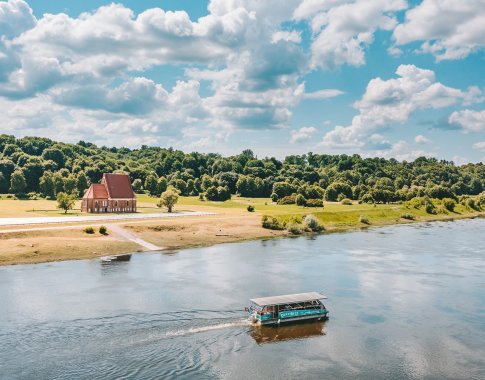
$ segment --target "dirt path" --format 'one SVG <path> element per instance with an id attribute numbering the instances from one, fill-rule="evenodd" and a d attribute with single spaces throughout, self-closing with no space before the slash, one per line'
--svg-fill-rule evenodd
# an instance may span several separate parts
<path id="1" fill-rule="evenodd" d="M 146 250 L 151 251 L 159 250 L 164 249 L 148 242 L 127 231 L 121 227 L 115 224 L 106 224 L 108 230 L 122 240 L 130 241 L 137 244 L 142 247 Z M 39 231 L 58 230 L 65 230 L 76 229 L 83 226 L 75 226 L 71 225 L 69 226 L 41 227 L 21 228 L 4 230 L 0 230 L 0 234 L 19 233 Z M 92 224 L 91 227 L 98 227 L 101 225 Z"/>
<path id="2" fill-rule="evenodd" d="M 152 251 L 162 250 L 163 248 L 159 247 L 148 242 L 127 231 L 121 227 L 115 224 L 111 224 L 107 226 L 109 230 L 113 233 L 125 239 L 133 242 L 145 248 L 145 250 Z"/>

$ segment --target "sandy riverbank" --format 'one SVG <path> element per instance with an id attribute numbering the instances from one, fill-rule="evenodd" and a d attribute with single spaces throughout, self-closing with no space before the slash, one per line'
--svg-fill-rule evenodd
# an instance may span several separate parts
<path id="1" fill-rule="evenodd" d="M 142 251 L 143 247 L 112 231 L 107 237 L 97 233 L 90 235 L 83 232 L 83 225 L 58 228 L 52 227 L 35 230 L 25 227 L 24 232 L 20 229 L 14 232 L 0 232 L 0 265 L 36 263 L 77 259 L 87 259 L 116 254 L 131 252 Z M 274 231 L 263 229 L 260 224 L 261 215 L 237 212 L 230 210 L 224 214 L 164 219 L 136 221 L 126 221 L 115 225 L 124 229 L 129 233 L 164 249 L 174 249 L 263 238 L 268 238 L 284 235 L 284 231 Z M 106 224 L 109 231 L 111 224 Z"/>

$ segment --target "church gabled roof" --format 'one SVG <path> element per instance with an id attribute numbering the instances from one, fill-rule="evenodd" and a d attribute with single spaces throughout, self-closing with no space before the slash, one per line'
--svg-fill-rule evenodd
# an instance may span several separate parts
<path id="1" fill-rule="evenodd" d="M 98 199 L 108 199 L 108 193 L 105 186 L 102 184 L 91 184 L 91 186 L 86 191 L 83 197 L 83 198 Z"/>
<path id="2" fill-rule="evenodd" d="M 101 183 L 105 185 L 109 198 L 115 199 L 116 198 L 135 198 L 136 196 L 132 188 L 129 176 L 125 174 L 104 174 Z"/>
<path id="3" fill-rule="evenodd" d="M 100 184 L 92 184 L 86 191 L 83 198 L 94 199 L 129 199 L 136 198 L 136 195 L 133 191 L 130 180 L 128 175 L 122 174 L 104 174 Z"/>

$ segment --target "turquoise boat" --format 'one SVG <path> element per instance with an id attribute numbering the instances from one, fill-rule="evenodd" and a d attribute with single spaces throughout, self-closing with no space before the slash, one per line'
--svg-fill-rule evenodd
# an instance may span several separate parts
<path id="1" fill-rule="evenodd" d="M 303 293 L 251 299 L 250 298 L 251 305 L 246 309 L 251 320 L 255 323 L 262 325 L 278 325 L 282 323 L 286 323 L 303 321 L 327 319 L 329 312 L 321 300 L 328 298 L 321 294 L 316 292 L 310 292 L 308 293 Z"/>

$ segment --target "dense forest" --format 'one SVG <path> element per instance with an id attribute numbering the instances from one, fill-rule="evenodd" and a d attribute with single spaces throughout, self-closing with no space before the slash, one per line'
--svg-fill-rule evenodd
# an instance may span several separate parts
<path id="1" fill-rule="evenodd" d="M 423 157 L 410 162 L 379 158 L 363 158 L 358 155 L 346 155 L 308 154 L 287 156 L 283 161 L 273 158 L 257 158 L 250 149 L 228 158 L 217 154 L 185 153 L 179 150 L 143 146 L 139 149 L 99 147 L 84 141 L 74 144 L 56 142 L 46 138 L 32 137 L 15 138 L 9 135 L 0 135 L 0 194 L 10 193 L 19 196 L 33 197 L 37 196 L 54 197 L 60 191 L 81 196 L 90 183 L 99 182 L 103 174 L 109 172 L 124 172 L 129 174 L 136 192 L 144 191 L 157 197 L 169 186 L 173 186 L 183 195 L 201 195 L 211 200 L 225 200 L 236 194 L 247 197 L 269 197 L 280 203 L 308 202 L 308 206 L 320 204 L 322 200 L 339 201 L 345 198 L 372 203 L 384 203 L 410 200 L 415 197 L 446 198 L 456 199 L 463 195 L 476 195 L 485 190 L 485 165 L 480 163 L 457 166 L 452 162 Z"/>

